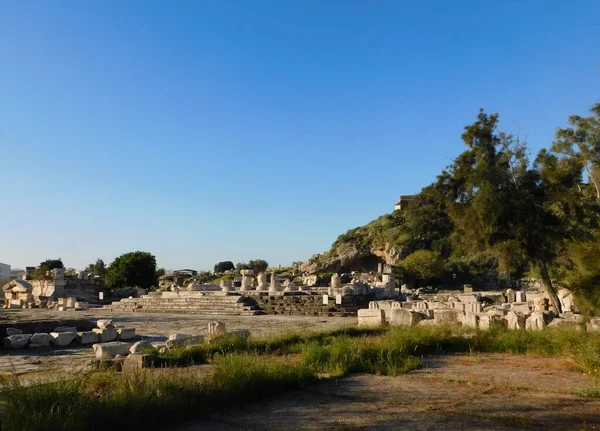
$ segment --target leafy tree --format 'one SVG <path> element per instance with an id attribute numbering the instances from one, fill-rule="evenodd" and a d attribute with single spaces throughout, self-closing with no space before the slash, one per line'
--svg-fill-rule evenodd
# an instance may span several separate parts
<path id="1" fill-rule="evenodd" d="M 408 256 L 402 261 L 397 264 L 405 275 L 416 280 L 425 281 L 441 277 L 444 271 L 444 262 L 440 253 L 428 250 L 418 250 Z"/>
<path id="2" fill-rule="evenodd" d="M 61 259 L 48 259 L 40 263 L 40 264 L 33 273 L 32 275 L 34 279 L 43 280 L 47 280 L 52 278 L 48 274 L 48 272 L 54 269 L 63 269 L 64 265 Z"/>
<path id="3" fill-rule="evenodd" d="M 564 128 L 559 128 L 556 134 L 556 139 L 552 147 L 553 152 L 567 156 L 577 163 L 587 174 L 590 183 L 594 189 L 594 195 L 597 201 L 600 201 L 600 102 L 591 107 L 592 116 L 588 117 L 582 117 L 575 115 L 569 117 L 568 123 L 574 127 Z"/>
<path id="4" fill-rule="evenodd" d="M 595 235 L 593 239 L 586 241 L 574 241 L 569 244 L 567 254 L 570 264 L 566 270 L 566 275 L 565 280 L 570 288 L 574 293 L 577 299 L 581 309 L 585 312 L 595 314 L 600 310 L 600 230 Z"/>
<path id="5" fill-rule="evenodd" d="M 235 269 L 235 265 L 230 261 L 224 261 L 217 263 L 214 267 L 214 272 L 217 273 L 222 273 L 226 271 L 234 270 Z"/>
<path id="6" fill-rule="evenodd" d="M 157 284 L 157 272 L 155 256 L 147 252 L 137 251 L 124 254 L 116 258 L 107 269 L 105 279 L 107 286 L 118 289 L 128 287 L 137 287 L 149 289 Z"/>
<path id="7" fill-rule="evenodd" d="M 103 260 L 99 258 L 98 258 L 96 262 L 97 263 L 91 263 L 87 266 L 85 270 L 95 275 L 102 277 L 105 275 L 106 271 L 106 266 Z"/>
<path id="8" fill-rule="evenodd" d="M 268 262 L 262 259 L 257 259 L 255 260 L 250 260 L 248 263 L 248 269 L 252 269 L 257 273 L 263 272 L 267 270 L 268 266 Z"/>
<path id="9" fill-rule="evenodd" d="M 538 169 L 531 169 L 526 154 L 526 145 L 510 134 L 496 133 L 498 114 L 488 115 L 481 110 L 476 122 L 466 127 L 462 137 L 468 147 L 439 178 L 439 185 L 445 192 L 448 198 L 449 214 L 455 226 L 452 237 L 455 244 L 472 257 L 489 252 L 496 260 L 501 273 L 518 273 L 527 262 L 537 267 L 553 306 L 560 313 L 560 305 L 549 272 L 549 265 L 558 257 L 557 246 L 564 234 L 560 220 L 551 209 L 548 191 Z"/>
<path id="10" fill-rule="evenodd" d="M 419 250 L 432 250 L 447 256 L 451 253 L 451 246 L 449 238 L 453 230 L 453 224 L 448 214 L 445 197 L 441 190 L 434 185 L 430 185 L 421 191 L 403 212 L 403 217 L 398 229 L 400 236 L 398 241 L 401 245 L 404 254 L 409 254 Z"/>
<path id="11" fill-rule="evenodd" d="M 156 271 L 156 277 L 158 278 L 163 276 L 167 273 L 166 272 L 165 268 L 158 268 Z"/>
<path id="12" fill-rule="evenodd" d="M 235 268 L 238 272 L 242 270 L 249 269 L 248 264 L 239 262 L 241 263 L 237 263 Z"/>

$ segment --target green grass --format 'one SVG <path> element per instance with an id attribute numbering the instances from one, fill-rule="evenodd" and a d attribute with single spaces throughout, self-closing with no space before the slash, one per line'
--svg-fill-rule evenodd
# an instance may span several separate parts
<path id="1" fill-rule="evenodd" d="M 267 339 L 242 338 L 230 335 L 218 338 L 211 343 L 172 350 L 159 356 L 159 361 L 168 369 L 149 370 L 133 374 L 110 372 L 93 373 L 70 380 L 25 387 L 14 380 L 4 378 L 0 383 L 0 408 L 3 430 L 88 430 L 162 429 L 190 419 L 203 417 L 218 409 L 255 402 L 291 389 L 300 389 L 312 384 L 324 376 L 335 378 L 358 372 L 385 375 L 398 375 L 422 367 L 422 356 L 460 352 L 490 352 L 568 357 L 574 359 L 581 369 L 590 372 L 600 367 L 600 334 L 573 331 L 556 328 L 538 332 L 500 330 L 480 331 L 449 327 L 394 328 L 362 329 L 355 328 L 300 335 L 287 334 Z M 210 375 L 198 374 L 198 368 L 171 370 L 168 365 L 177 366 L 206 363 L 212 364 Z M 593 389 L 577 395 L 596 398 L 600 391 Z"/>

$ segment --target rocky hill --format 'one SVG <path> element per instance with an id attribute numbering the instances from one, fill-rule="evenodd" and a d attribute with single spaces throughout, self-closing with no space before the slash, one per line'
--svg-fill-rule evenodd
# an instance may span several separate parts
<path id="1" fill-rule="evenodd" d="M 330 250 L 323 254 L 314 255 L 300 266 L 300 270 L 311 273 L 328 272 L 375 271 L 379 263 L 385 263 L 392 264 L 397 262 L 403 248 L 399 245 L 401 237 L 399 228 L 402 223 L 402 218 L 398 210 L 393 213 L 384 215 L 366 225 L 350 230 L 346 233 L 339 236 L 332 246 Z"/>

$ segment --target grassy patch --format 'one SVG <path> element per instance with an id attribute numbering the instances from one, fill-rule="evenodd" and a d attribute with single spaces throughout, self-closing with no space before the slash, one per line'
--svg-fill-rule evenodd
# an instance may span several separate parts
<path id="1" fill-rule="evenodd" d="M 425 355 L 459 352 L 491 352 L 573 357 L 588 374 L 600 366 L 600 334 L 554 329 L 537 332 L 499 330 L 480 331 L 450 327 L 394 328 L 363 329 L 353 328 L 299 335 L 292 333 L 266 339 L 244 338 L 232 335 L 221 337 L 210 343 L 171 350 L 159 356 L 163 365 L 213 364 L 209 374 L 194 374 L 194 368 L 183 370 L 152 370 L 131 374 L 108 372 L 93 373 L 76 379 L 26 387 L 19 385 L 17 380 L 5 378 L 0 384 L 2 422 L 3 430 L 81 430 L 162 429 L 190 419 L 204 416 L 215 410 L 255 402 L 291 389 L 298 389 L 314 383 L 320 376 L 339 377 L 358 372 L 385 375 L 396 375 L 420 368 Z M 496 416 L 492 420 L 506 425 L 529 426 L 521 416 Z M 600 390 L 592 389 L 577 394 L 586 397 L 599 397 Z M 469 383 L 458 379 L 456 383 Z"/>

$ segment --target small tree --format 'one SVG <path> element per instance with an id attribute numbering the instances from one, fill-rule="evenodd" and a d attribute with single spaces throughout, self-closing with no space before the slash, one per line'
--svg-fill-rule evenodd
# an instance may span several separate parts
<path id="1" fill-rule="evenodd" d="M 402 261 L 398 263 L 398 265 L 403 273 L 409 277 L 413 278 L 420 281 L 426 281 L 441 277 L 444 271 L 444 263 L 440 253 L 427 250 L 419 250 L 409 255 Z"/>
<path id="2" fill-rule="evenodd" d="M 147 252 L 137 251 L 124 254 L 116 258 L 107 269 L 105 277 L 105 281 L 108 287 L 118 289 L 128 287 L 138 287 L 148 289 L 157 284 L 157 276 L 156 257 Z"/>
<path id="3" fill-rule="evenodd" d="M 235 269 L 235 266 L 232 261 L 224 261 L 217 263 L 214 267 L 214 272 L 217 273 L 222 273 L 226 271 L 233 270 Z"/>
<path id="4" fill-rule="evenodd" d="M 165 268 L 158 268 L 156 271 L 156 277 L 158 278 L 163 276 L 167 273 L 166 272 Z"/>
<path id="5" fill-rule="evenodd" d="M 256 272 L 258 273 L 266 271 L 268 267 L 268 262 L 262 259 L 257 259 L 255 260 L 250 260 L 248 263 L 248 269 L 252 269 Z"/>
<path id="6" fill-rule="evenodd" d="M 64 268 L 64 264 L 60 258 L 58 259 L 48 259 L 40 263 L 40 264 L 32 274 L 34 279 L 43 280 L 47 280 L 52 278 L 48 275 L 48 272 L 54 269 L 59 269 Z"/>
<path id="7" fill-rule="evenodd" d="M 105 275 L 106 271 L 106 266 L 103 260 L 99 258 L 100 259 L 97 259 L 96 263 L 92 263 L 87 266 L 85 270 L 95 275 L 103 277 Z"/>

